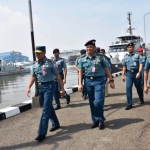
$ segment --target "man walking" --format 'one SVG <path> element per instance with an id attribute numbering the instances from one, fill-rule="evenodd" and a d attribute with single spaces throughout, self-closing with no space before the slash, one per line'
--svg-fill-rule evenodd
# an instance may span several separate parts
<path id="1" fill-rule="evenodd" d="M 60 53 L 59 52 L 59 48 L 58 50 L 57 48 L 53 50 L 53 53 L 55 58 L 54 59 L 55 64 L 56 62 L 57 68 L 58 70 L 61 78 L 63 82 L 64 85 L 66 82 L 67 71 L 67 67 L 65 62 L 63 58 L 59 57 Z M 60 102 L 59 97 L 60 99 L 60 86 L 56 78 L 55 79 L 55 90 L 54 97 L 56 104 L 55 110 L 57 110 L 61 108 Z M 64 98 L 65 96 L 66 100 L 66 103 L 69 104 L 70 102 L 70 95 L 69 95 L 65 92 Z"/>
<path id="2" fill-rule="evenodd" d="M 130 54 L 128 54 L 124 57 L 122 65 L 123 65 L 122 79 L 125 83 L 125 74 L 126 76 L 126 87 L 127 103 L 127 107 L 126 105 L 125 110 L 128 110 L 132 108 L 132 89 L 133 83 L 134 83 L 137 90 L 138 96 L 139 94 L 140 103 L 143 104 L 144 102 L 143 93 L 143 89 L 141 83 L 141 77 L 140 75 L 142 71 L 142 66 L 143 60 L 144 59 L 140 58 L 140 55 L 134 52 L 134 42 L 133 44 L 132 42 L 127 45 L 127 49 L 129 53 Z"/>
<path id="3" fill-rule="evenodd" d="M 99 54 L 95 53 L 95 48 L 96 48 L 95 44 L 96 40 L 90 40 L 85 44 L 86 48 L 87 54 L 81 57 L 79 64 L 79 81 L 78 90 L 81 91 L 83 90 L 82 79 L 83 74 L 83 70 L 85 70 L 86 83 L 86 87 L 89 99 L 90 107 L 91 111 L 91 115 L 93 123 L 91 127 L 91 128 L 95 128 L 99 126 L 99 130 L 104 129 L 104 122 L 105 120 L 103 106 L 104 108 L 104 90 L 106 74 L 110 79 L 110 85 L 113 89 L 115 86 L 113 82 L 115 81 L 112 78 L 110 71 L 108 67 L 108 64 L 103 56 Z"/>
<path id="4" fill-rule="evenodd" d="M 85 83 L 86 84 L 85 80 L 86 80 L 84 72 L 84 69 L 83 71 L 82 82 L 84 82 L 83 90 L 82 91 L 82 97 L 84 97 L 84 99 L 87 99 L 87 92 L 86 87 Z M 80 59 L 80 58 L 86 54 L 86 50 L 84 49 L 83 49 L 80 51 L 81 55 L 81 56 L 77 58 L 75 62 L 75 67 L 74 65 L 75 68 L 78 72 L 79 74 L 79 68 L 78 67 Z"/>
<path id="5" fill-rule="evenodd" d="M 45 55 L 46 55 L 46 47 L 44 46 L 37 46 L 35 51 L 38 61 L 34 62 L 31 72 L 31 76 L 29 82 L 28 88 L 26 93 L 28 97 L 30 94 L 30 89 L 32 86 L 35 80 L 35 78 L 37 78 L 38 86 L 40 97 L 42 99 L 43 107 L 42 114 L 39 126 L 38 135 L 34 140 L 41 141 L 46 138 L 45 137 L 47 133 L 48 125 L 48 123 L 49 119 L 52 123 L 52 127 L 50 130 L 51 132 L 56 130 L 61 127 L 60 126 L 58 119 L 56 115 L 52 104 L 54 92 L 54 81 L 53 76 L 55 75 L 61 87 L 62 93 L 63 94 L 65 93 L 64 89 L 63 84 L 56 66 L 53 61 L 48 59 Z"/>

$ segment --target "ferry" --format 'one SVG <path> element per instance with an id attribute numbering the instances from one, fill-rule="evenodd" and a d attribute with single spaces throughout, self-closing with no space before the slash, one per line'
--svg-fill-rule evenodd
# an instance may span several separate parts
<path id="1" fill-rule="evenodd" d="M 122 71 L 122 60 L 123 60 L 125 55 L 128 54 L 127 48 L 127 44 L 131 42 L 134 42 L 135 45 L 134 50 L 136 52 L 138 48 L 142 47 L 145 48 L 145 44 L 143 43 L 143 39 L 142 37 L 138 35 L 134 35 L 132 31 L 133 30 L 136 28 L 132 28 L 131 23 L 131 14 L 129 11 L 127 14 L 128 17 L 127 17 L 129 25 L 128 26 L 126 31 L 126 35 L 120 36 L 117 37 L 115 42 L 111 45 L 110 44 L 109 49 L 107 55 L 109 57 L 110 57 L 112 64 L 112 73 L 116 73 L 117 72 Z"/>
<path id="2" fill-rule="evenodd" d="M 80 50 L 62 50 L 64 51 L 60 51 L 60 57 L 64 58 L 67 64 L 68 63 L 70 65 L 74 65 L 75 63 L 76 58 L 80 55 Z"/>
<path id="3" fill-rule="evenodd" d="M 6 63 L 6 61 L 2 60 L 0 60 L 0 78 L 1 76 L 10 75 L 19 74 L 30 73 L 30 68 L 26 68 L 25 66 L 17 66 L 13 63 Z"/>

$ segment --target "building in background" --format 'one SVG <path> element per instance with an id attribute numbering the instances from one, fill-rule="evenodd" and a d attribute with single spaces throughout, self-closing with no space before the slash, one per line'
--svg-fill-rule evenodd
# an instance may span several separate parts
<path id="1" fill-rule="evenodd" d="M 6 63 L 10 63 L 25 62 L 30 62 L 29 59 L 30 58 L 21 54 L 23 53 L 15 51 L 9 51 L 11 52 L 6 52 L 0 53 L 0 60 L 2 60 L 6 62 Z"/>

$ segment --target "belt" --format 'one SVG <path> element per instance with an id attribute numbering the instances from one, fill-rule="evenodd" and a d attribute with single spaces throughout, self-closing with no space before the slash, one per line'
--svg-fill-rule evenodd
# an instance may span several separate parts
<path id="1" fill-rule="evenodd" d="M 91 76 L 87 76 L 85 77 L 91 80 L 93 80 L 101 77 L 103 76 L 97 76 L 95 77 Z"/>
<path id="2" fill-rule="evenodd" d="M 41 85 L 46 84 L 51 82 L 53 81 L 49 81 L 47 82 L 38 82 L 38 85 Z"/>
<path id="3" fill-rule="evenodd" d="M 128 70 L 126 71 L 133 72 L 138 72 L 140 70 Z"/>

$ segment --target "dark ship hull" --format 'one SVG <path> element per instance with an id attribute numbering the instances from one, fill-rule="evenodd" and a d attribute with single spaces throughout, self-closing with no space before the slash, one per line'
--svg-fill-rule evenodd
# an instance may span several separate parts
<path id="1" fill-rule="evenodd" d="M 122 64 L 112 64 L 112 73 L 116 73 L 122 71 L 122 66 L 123 68 Z"/>

